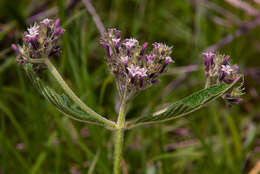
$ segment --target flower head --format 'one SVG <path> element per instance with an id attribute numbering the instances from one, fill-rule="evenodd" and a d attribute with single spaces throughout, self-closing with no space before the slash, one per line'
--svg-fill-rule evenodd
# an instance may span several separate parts
<path id="1" fill-rule="evenodd" d="M 172 47 L 167 46 L 166 44 L 158 43 L 153 43 L 153 49 L 149 51 L 145 54 L 148 48 L 148 43 L 145 42 L 143 45 L 139 45 L 139 41 L 133 38 L 129 38 L 121 41 L 120 31 L 113 29 L 108 29 L 108 30 L 101 39 L 100 42 L 104 47 L 106 52 L 106 60 L 109 67 L 111 71 L 116 77 L 116 81 L 120 96 L 124 96 L 125 91 L 127 94 L 127 99 L 131 98 L 140 91 L 145 89 L 155 83 L 159 82 L 158 78 L 165 70 L 168 64 L 174 62 L 170 56 Z"/>
<path id="2" fill-rule="evenodd" d="M 60 46 L 58 44 L 58 39 L 59 41 L 61 35 L 63 35 L 65 30 L 59 26 L 60 21 L 57 18 L 55 21 L 47 18 L 37 23 L 36 23 L 32 26 L 28 28 L 26 32 L 24 34 L 24 42 L 22 46 L 18 46 L 14 44 L 12 44 L 12 48 L 18 55 L 16 59 L 18 63 L 22 65 L 26 63 L 32 63 L 35 70 L 36 70 L 40 69 L 44 67 L 44 64 L 40 62 L 35 63 L 34 59 L 40 60 L 47 57 L 57 56 L 60 54 L 61 50 Z"/>
<path id="3" fill-rule="evenodd" d="M 209 78 L 210 84 L 207 85 L 216 84 L 224 83 L 229 84 L 230 84 L 237 80 L 239 76 L 241 76 L 238 71 L 239 67 L 236 65 L 232 66 L 230 63 L 230 56 L 220 55 L 221 54 L 216 54 L 212 51 L 202 53 L 203 59 L 204 57 L 205 73 L 208 81 Z M 223 98 L 230 103 L 238 103 L 242 101 L 243 100 L 239 97 L 243 94 L 243 88 L 240 86 L 243 86 L 243 82 L 238 86 L 240 87 L 233 88 L 227 92 L 223 95 Z"/>

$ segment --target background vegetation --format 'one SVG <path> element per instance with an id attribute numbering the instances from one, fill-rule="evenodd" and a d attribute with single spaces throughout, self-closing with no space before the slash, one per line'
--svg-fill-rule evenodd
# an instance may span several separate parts
<path id="1" fill-rule="evenodd" d="M 143 92 L 131 103 L 127 117 L 129 119 L 153 110 L 157 105 L 174 101 L 186 96 L 195 91 L 204 87 L 204 77 L 202 66 L 201 53 L 212 45 L 222 53 L 230 54 L 234 62 L 240 65 L 245 76 L 246 93 L 243 103 L 232 107 L 220 100 L 194 113 L 188 117 L 182 118 L 163 124 L 136 128 L 126 133 L 124 151 L 123 174 L 180 174 L 184 173 L 195 174 L 242 174 L 246 173 L 257 174 L 252 168 L 257 169 L 260 147 L 260 105 L 259 101 L 260 67 L 259 55 L 260 51 L 260 7 L 259 0 L 244 1 L 240 0 L 209 1 L 205 0 L 95 0 L 93 4 L 105 27 L 115 27 L 121 30 L 124 37 L 134 37 L 143 42 L 147 41 L 151 43 L 157 41 L 166 43 L 174 46 L 173 56 L 176 63 L 170 67 L 160 83 Z M 99 113 L 105 115 L 111 119 L 115 119 L 118 108 L 118 99 L 112 77 L 109 73 L 104 61 L 104 50 L 99 43 L 100 35 L 92 18 L 82 1 L 78 0 L 0 0 L 0 174 L 32 174 L 65 173 L 80 174 L 87 173 L 110 174 L 112 170 L 112 133 L 98 126 L 88 125 L 71 120 L 63 116 L 41 97 L 30 83 L 23 70 L 15 61 L 15 54 L 10 48 L 11 43 L 17 42 L 21 43 L 23 32 L 33 21 L 47 17 L 51 18 L 56 17 L 60 18 L 66 30 L 62 45 L 63 52 L 60 57 L 52 60 L 65 79 L 78 95 L 90 106 Z M 46 72 L 42 73 L 53 87 L 58 87 L 56 81 Z"/>

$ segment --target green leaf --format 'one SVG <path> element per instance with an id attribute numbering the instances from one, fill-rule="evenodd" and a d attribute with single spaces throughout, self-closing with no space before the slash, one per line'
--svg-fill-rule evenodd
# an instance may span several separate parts
<path id="1" fill-rule="evenodd" d="M 99 124 L 101 125 L 102 123 L 94 118 L 90 115 L 84 111 L 78 108 L 72 107 L 72 104 L 67 96 L 64 94 L 61 95 L 57 93 L 43 82 L 37 75 L 33 70 L 32 64 L 26 64 L 25 67 L 26 72 L 29 78 L 33 84 L 44 97 L 52 104 L 62 113 L 76 120 L 81 121 L 87 122 L 95 124 Z"/>
<path id="2" fill-rule="evenodd" d="M 242 77 L 239 77 L 236 81 L 231 84 L 227 85 L 229 84 L 222 83 L 218 85 L 213 85 L 208 88 L 198 91 L 194 93 L 189 96 L 182 99 L 154 113 L 143 116 L 138 119 L 128 123 L 128 127 L 130 128 L 145 124 L 149 124 L 167 121 L 170 120 L 187 115 L 199 109 L 207 104 L 212 101 L 220 97 L 236 84 L 240 79 Z"/>

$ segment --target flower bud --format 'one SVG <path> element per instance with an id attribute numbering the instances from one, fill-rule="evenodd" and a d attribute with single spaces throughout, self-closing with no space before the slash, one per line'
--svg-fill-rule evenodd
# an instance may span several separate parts
<path id="1" fill-rule="evenodd" d="M 11 46 L 14 51 L 18 54 L 22 54 L 21 53 L 18 47 L 14 44 L 11 45 Z"/>
<path id="2" fill-rule="evenodd" d="M 145 42 L 142 47 L 141 52 L 140 50 L 140 55 L 143 56 L 144 52 L 147 48 L 148 44 L 149 43 Z"/>

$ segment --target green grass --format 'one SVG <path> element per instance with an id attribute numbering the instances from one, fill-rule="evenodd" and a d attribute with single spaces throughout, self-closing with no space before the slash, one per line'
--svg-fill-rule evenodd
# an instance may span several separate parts
<path id="1" fill-rule="evenodd" d="M 81 173 L 110 174 L 112 170 L 113 140 L 111 132 L 100 127 L 76 122 L 62 115 L 38 94 L 37 90 L 32 86 L 23 69 L 15 63 L 15 53 L 6 53 L 12 42 L 21 42 L 21 35 L 25 28 L 25 19 L 31 14 L 27 9 L 31 1 L 13 1 L 1 0 L 0 5 L 0 24 L 8 24 L 0 33 L 0 171 L 5 174 L 23 174 L 70 173 L 71 167 L 76 167 Z M 259 99 L 253 98 L 248 91 L 243 103 L 230 108 L 221 100 L 217 101 L 187 117 L 178 119 L 167 123 L 145 127 L 140 127 L 126 132 L 124 151 L 125 166 L 130 174 L 180 174 L 184 173 L 195 174 L 242 174 L 247 173 L 253 167 L 260 155 L 254 151 L 259 144 L 259 115 L 260 109 Z M 115 27 L 121 30 L 124 37 L 136 37 L 142 42 L 150 42 L 161 41 L 174 46 L 173 56 L 176 63 L 169 68 L 193 64 L 203 65 L 199 54 L 208 46 L 217 42 L 226 35 L 236 30 L 237 26 L 229 28 L 214 23 L 208 16 L 216 13 L 200 5 L 196 12 L 187 1 L 127 0 L 96 1 L 92 0 L 95 7 L 106 27 Z M 100 114 L 105 115 L 114 120 L 116 119 L 116 112 L 117 96 L 113 80 L 104 62 L 104 50 L 99 44 L 99 34 L 91 17 L 81 3 L 68 10 L 64 5 L 64 0 L 59 1 L 48 4 L 48 8 L 55 7 L 59 8 L 56 15 L 61 18 L 66 30 L 62 45 L 63 54 L 58 58 L 52 61 L 69 85 L 84 102 Z M 130 105 L 127 118 L 134 118 L 154 109 L 157 105 L 178 100 L 204 87 L 203 70 L 193 72 L 178 85 L 169 95 L 162 97 L 162 91 L 171 82 L 180 75 L 165 75 L 161 82 L 138 95 Z M 245 68 L 250 67 L 259 67 L 259 31 L 259 27 L 224 47 L 219 51 L 231 55 L 233 61 Z M 249 16 L 225 3 L 219 4 L 246 21 L 252 20 Z M 246 87 L 247 91 L 254 88 L 259 93 L 259 82 L 250 76 L 246 76 Z M 59 89 L 55 81 L 46 71 L 43 75 L 52 87 Z M 23 143 L 25 147 L 22 151 L 16 148 L 18 143 Z M 82 136 L 82 128 L 87 128 L 88 136 Z M 181 143 L 193 140 L 191 144 L 176 146 Z M 188 133 L 181 134 L 180 129 Z"/>

